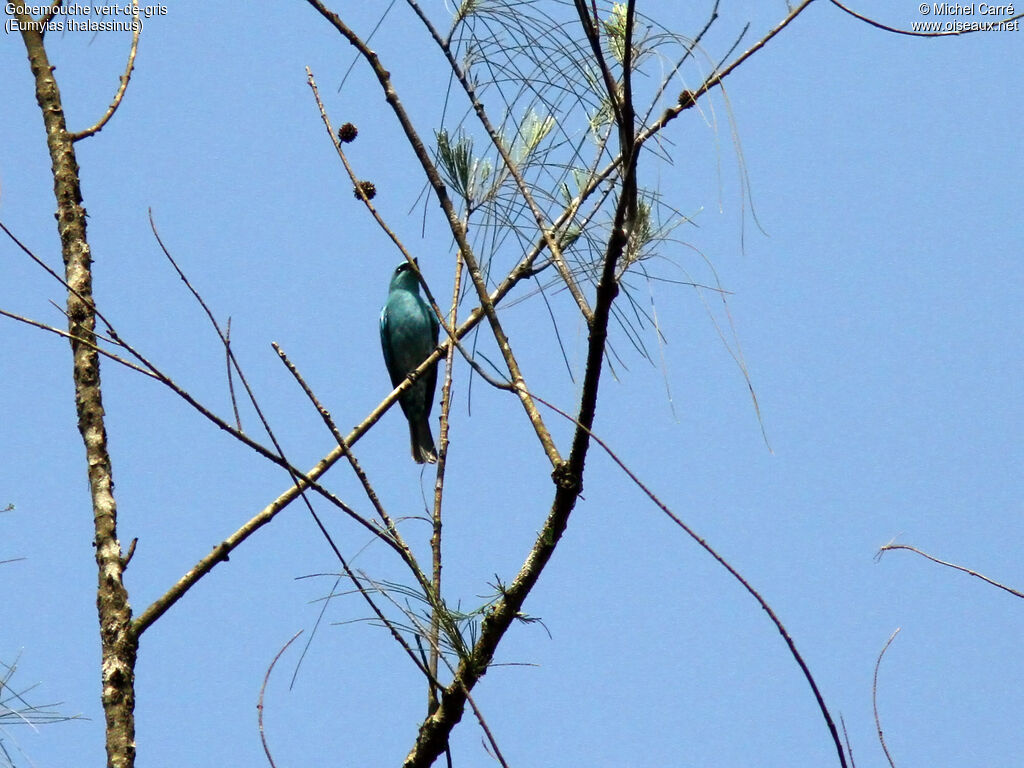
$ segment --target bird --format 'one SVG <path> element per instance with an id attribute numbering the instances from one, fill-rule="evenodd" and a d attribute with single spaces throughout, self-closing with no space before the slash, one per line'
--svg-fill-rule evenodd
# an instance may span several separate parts
<path id="1" fill-rule="evenodd" d="M 396 387 L 430 355 L 437 345 L 439 332 L 438 319 L 420 294 L 419 278 L 416 270 L 407 260 L 396 267 L 390 280 L 388 296 L 380 315 L 380 334 L 384 360 L 392 385 Z M 412 456 L 417 464 L 436 463 L 437 457 L 429 420 L 437 379 L 437 368 L 436 364 L 419 376 L 398 400 L 409 425 Z"/>

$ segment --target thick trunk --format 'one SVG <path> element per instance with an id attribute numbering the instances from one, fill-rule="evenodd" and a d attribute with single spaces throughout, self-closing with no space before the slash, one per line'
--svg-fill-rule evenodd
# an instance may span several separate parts
<path id="1" fill-rule="evenodd" d="M 105 711 L 107 761 L 111 768 L 133 768 L 135 755 L 134 726 L 134 674 L 137 640 L 131 624 L 131 610 L 122 578 L 125 564 L 117 537 L 115 500 L 113 494 L 112 468 L 108 452 L 100 385 L 99 354 L 94 350 L 96 314 L 92 296 L 91 256 L 86 236 L 86 222 L 73 143 L 67 130 L 59 91 L 39 30 L 21 29 L 35 82 L 37 100 L 42 112 L 52 164 L 58 223 L 68 291 L 67 310 L 73 357 L 73 372 L 78 425 L 85 446 L 95 530 L 95 553 L 98 569 L 97 602 L 102 650 L 102 703 Z"/>

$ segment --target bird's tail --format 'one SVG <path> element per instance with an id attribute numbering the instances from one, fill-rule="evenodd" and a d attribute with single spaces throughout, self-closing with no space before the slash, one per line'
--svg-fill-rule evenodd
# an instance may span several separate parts
<path id="1" fill-rule="evenodd" d="M 412 455 L 415 462 L 419 464 L 428 463 L 432 464 L 437 462 L 436 450 L 429 423 L 426 418 L 409 420 Z"/>

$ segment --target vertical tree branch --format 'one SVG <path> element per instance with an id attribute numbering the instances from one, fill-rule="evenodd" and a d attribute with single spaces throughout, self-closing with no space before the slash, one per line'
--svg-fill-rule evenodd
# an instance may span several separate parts
<path id="1" fill-rule="evenodd" d="M 438 460 L 436 477 L 431 541 L 433 602 L 431 611 L 429 669 L 431 673 L 428 714 L 432 714 L 438 706 L 437 689 L 434 683 L 437 679 L 440 650 L 440 613 L 442 609 L 441 588 L 442 554 L 442 501 L 449 440 L 449 419 L 451 404 L 453 368 L 455 345 L 449 345 L 446 356 L 445 377 L 442 389 L 442 402 L 438 449 Z M 452 301 L 448 319 L 448 327 L 455 327 L 462 276 L 464 266 L 461 253 L 457 253 L 453 283 Z"/>
<path id="2" fill-rule="evenodd" d="M 137 647 L 127 591 L 123 583 L 124 562 L 117 533 L 111 462 L 108 451 L 100 384 L 100 368 L 95 335 L 96 312 L 92 296 L 91 252 L 86 237 L 86 221 L 72 136 L 67 131 L 59 89 L 48 60 L 41 32 L 28 23 L 31 18 L 19 13 L 18 19 L 35 82 L 36 97 L 43 117 L 52 164 L 58 223 L 68 291 L 67 311 L 73 358 L 73 374 L 78 425 L 85 447 L 95 532 L 95 555 L 98 568 L 97 607 L 100 621 L 102 698 L 106 722 L 106 746 L 108 766 L 112 768 L 133 768 L 135 753 L 134 728 L 134 669 Z"/>
<path id="3" fill-rule="evenodd" d="M 548 516 L 515 580 L 502 590 L 502 595 L 481 624 L 480 635 L 469 657 L 462 660 L 452 681 L 443 692 L 439 708 L 421 724 L 415 744 L 403 763 L 403 768 L 419 768 L 431 765 L 447 745 L 450 732 L 460 720 L 471 690 L 486 672 L 500 641 L 520 612 L 525 600 L 536 584 L 567 527 L 569 518 L 582 491 L 584 471 L 596 409 L 601 371 L 604 361 L 611 306 L 619 290 L 616 268 L 629 242 L 631 219 L 631 202 L 636 200 L 637 181 L 636 174 L 637 146 L 632 124 L 624 125 L 622 115 L 634 116 L 633 106 L 620 103 L 617 110 L 620 139 L 634 142 L 619 147 L 624 163 L 619 199 L 603 261 L 601 277 L 598 283 L 588 341 L 587 360 L 572 446 L 568 459 L 558 464 L 551 475 L 556 487 Z M 581 8 L 581 19 L 586 29 L 588 20 L 586 8 Z M 627 35 L 625 45 L 632 46 L 632 39 Z"/>

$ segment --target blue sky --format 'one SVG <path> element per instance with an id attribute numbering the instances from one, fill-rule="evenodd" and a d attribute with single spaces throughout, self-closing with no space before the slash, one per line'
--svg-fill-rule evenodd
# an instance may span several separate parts
<path id="1" fill-rule="evenodd" d="M 879 701 L 887 742 L 898 765 L 1013 767 L 1022 752 L 1024 606 L 1011 595 L 902 551 L 872 558 L 893 537 L 1021 588 L 1022 346 L 1020 32 L 984 33 L 942 40 L 893 36 L 860 23 L 821 0 L 727 80 L 727 92 L 682 115 L 666 132 L 672 165 L 643 161 L 644 181 L 692 220 L 659 248 L 652 269 L 675 263 L 700 283 L 712 279 L 705 256 L 726 288 L 735 337 L 715 295 L 661 282 L 651 288 L 666 342 L 652 366 L 613 334 L 627 367 L 604 377 L 596 430 L 657 494 L 756 586 L 788 626 L 835 716 L 845 718 L 858 767 L 884 764 L 870 710 L 873 663 L 890 633 L 903 627 L 882 664 Z M 433 205 L 416 205 L 423 181 L 375 84 L 360 65 L 336 92 L 354 53 L 307 5 L 296 1 L 245 12 L 223 3 L 169 10 L 145 23 L 133 80 L 118 114 L 100 134 L 78 144 L 98 300 L 122 334 L 222 416 L 230 413 L 221 348 L 152 238 L 146 212 L 151 207 L 164 241 L 222 320 L 231 315 L 234 347 L 293 463 L 310 467 L 333 442 L 268 344 L 280 342 L 344 428 L 355 424 L 389 392 L 375 325 L 397 255 L 356 202 L 305 84 L 305 66 L 314 70 L 332 120 L 360 126 L 349 156 L 377 186 L 379 208 L 415 252 L 437 297 L 449 295 L 451 249 Z M 832 745 L 807 685 L 764 613 L 727 573 L 665 519 L 599 450 L 591 451 L 583 501 L 525 610 L 545 624 L 513 627 L 499 651 L 496 666 L 474 692 L 511 765 L 793 766 L 837 764 Z M 7 320 L 0 324 L 0 504 L 17 506 L 3 517 L 1 560 L 6 605 L 0 659 L 20 658 L 17 682 L 40 685 L 31 696 L 91 720 L 0 733 L 42 768 L 102 762 L 92 527 L 65 343 Z M 305 510 L 295 505 L 254 536 L 142 637 L 137 680 L 138 766 L 262 765 L 255 704 L 268 663 L 296 630 L 310 630 L 332 582 L 338 567 Z M 137 614 L 212 547 L 287 487 L 288 477 L 215 428 L 160 385 L 104 362 L 104 390 L 123 540 L 140 539 L 126 578 Z M 334 599 L 289 692 L 299 652 L 284 655 L 267 690 L 266 728 L 278 765 L 395 765 L 406 754 L 425 709 L 425 685 L 387 633 L 362 623 L 364 605 L 352 597 Z M 446 597 L 469 608 L 517 571 L 551 502 L 550 469 L 516 403 L 474 380 L 470 405 L 465 364 L 458 366 L 446 524 Z M 52 266 L 60 264 L 48 154 L 21 41 L 7 33 L 0 48 L 0 219 Z M 49 35 L 47 40 L 72 129 L 92 124 L 110 102 L 129 42 L 123 33 Z M 436 127 L 446 84 L 440 61 L 400 3 L 373 42 L 425 136 Z M 393 516 L 417 516 L 433 481 L 409 460 L 406 424 L 394 410 L 358 444 L 357 453 Z M 502 311 L 531 388 L 569 410 L 577 395 L 536 297 Z M 4 241 L 0 307 L 59 325 L 60 287 Z M 704 43 L 715 60 L 751 21 L 743 50 L 787 12 L 783 2 L 730 4 Z M 345 552 L 377 579 L 405 578 L 386 550 L 326 507 L 321 510 Z M 586 336 L 565 293 L 551 297 L 570 361 L 580 362 Z M 646 9 L 671 29 L 695 35 L 711 8 L 669 3 Z M 478 728 L 467 715 L 452 740 L 460 765 L 489 765 Z M 865 2 L 856 9 L 897 27 L 919 20 L 916 4 Z M 743 351 L 772 451 L 766 447 L 744 378 L 715 329 Z M 326 476 L 338 494 L 365 509 L 356 480 L 339 465 Z M 378 8 L 339 10 L 361 32 L 375 24 Z M 425 552 L 427 525 L 408 519 L 402 530 Z M 740 139 L 751 194 L 745 197 L 730 124 Z M 564 446 L 568 426 L 545 413 Z"/>

